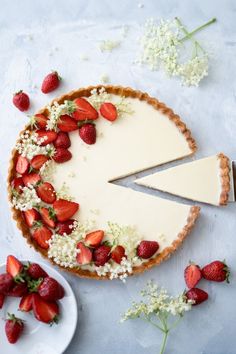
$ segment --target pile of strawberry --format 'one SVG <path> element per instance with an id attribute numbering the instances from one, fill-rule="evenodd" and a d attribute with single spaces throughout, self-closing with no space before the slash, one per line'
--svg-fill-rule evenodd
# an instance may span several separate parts
<path id="1" fill-rule="evenodd" d="M 189 289 L 185 294 L 187 298 L 194 301 L 194 305 L 197 305 L 207 300 L 208 298 L 208 293 L 200 288 L 196 288 L 196 286 L 202 278 L 203 278 L 209 281 L 222 282 L 227 281 L 225 282 L 229 283 L 229 278 L 230 272 L 229 268 L 224 261 L 217 260 L 208 264 L 201 269 L 199 266 L 194 263 L 190 263 L 185 269 L 184 274 L 186 284 Z"/>
<path id="2" fill-rule="evenodd" d="M 59 316 L 60 312 L 58 302 L 56 302 L 65 296 L 64 289 L 58 282 L 58 281 L 48 275 L 41 266 L 35 263 L 28 263 L 27 265 L 23 265 L 17 258 L 12 255 L 7 256 L 6 273 L 0 275 L 0 308 L 2 308 L 7 297 L 17 297 L 21 298 L 19 304 L 19 311 L 29 312 L 32 311 L 37 320 L 48 324 L 58 323 Z M 9 343 L 16 343 L 24 328 L 24 321 L 12 314 L 8 314 L 8 319 L 6 319 L 5 330 Z"/>

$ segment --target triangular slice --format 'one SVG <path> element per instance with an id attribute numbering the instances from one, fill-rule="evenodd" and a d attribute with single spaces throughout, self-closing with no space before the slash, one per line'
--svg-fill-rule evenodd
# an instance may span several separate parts
<path id="1" fill-rule="evenodd" d="M 137 184 L 156 189 L 189 199 L 215 205 L 227 205 L 230 188 L 230 168 L 229 159 L 224 154 L 220 153 L 220 154 L 187 163 L 161 171 L 135 181 Z"/>

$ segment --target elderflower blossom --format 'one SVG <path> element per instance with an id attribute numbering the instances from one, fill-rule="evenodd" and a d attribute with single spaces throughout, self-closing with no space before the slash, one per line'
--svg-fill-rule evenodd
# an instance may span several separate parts
<path id="1" fill-rule="evenodd" d="M 69 201 L 73 200 L 73 198 L 70 194 L 70 191 L 69 186 L 65 183 L 67 182 L 63 182 L 63 183 L 60 189 L 57 191 L 56 192 L 57 199 L 64 199 Z"/>
<path id="2" fill-rule="evenodd" d="M 44 181 L 51 182 L 51 183 L 54 182 L 54 176 L 56 172 L 56 163 L 52 160 L 47 160 L 40 169 L 39 172 L 41 177 Z"/>
<path id="3" fill-rule="evenodd" d="M 132 266 L 132 262 L 123 257 L 120 264 L 114 263 L 107 263 L 106 262 L 104 266 L 95 267 L 95 269 L 96 273 L 100 276 L 104 276 L 108 274 L 110 280 L 118 278 L 124 282 L 130 273 L 131 275 L 133 271 Z"/>
<path id="4" fill-rule="evenodd" d="M 22 193 L 17 195 L 14 195 L 12 199 L 12 203 L 15 208 L 22 211 L 27 211 L 25 210 L 31 209 L 37 205 L 41 202 L 41 199 L 38 197 L 36 192 L 33 186 L 31 185 L 26 186 L 22 188 Z"/>
<path id="5" fill-rule="evenodd" d="M 110 40 L 103 40 L 99 46 L 99 47 L 101 51 L 101 52 L 105 52 L 106 51 L 111 52 L 116 48 L 118 48 L 121 44 L 121 42 L 120 41 Z"/>
<path id="6" fill-rule="evenodd" d="M 183 64 L 179 66 L 179 67 L 178 71 L 182 79 L 184 84 L 187 86 L 198 86 L 202 78 L 208 75 L 208 59 L 207 55 L 205 55 L 201 57 L 197 56 Z"/>
<path id="7" fill-rule="evenodd" d="M 49 150 L 51 149 L 51 148 L 50 144 L 49 144 L 45 146 L 41 146 L 41 144 L 48 138 L 46 137 L 38 138 L 38 136 L 36 132 L 32 132 L 28 130 L 25 130 L 20 136 L 20 141 L 17 142 L 15 147 L 19 154 L 29 159 L 30 160 L 35 156 L 39 154 L 42 154 L 47 155 Z"/>
<path id="8" fill-rule="evenodd" d="M 47 108 L 49 112 L 49 120 L 48 118 L 46 129 L 49 130 L 56 130 L 58 121 L 61 115 L 65 114 L 69 114 L 73 112 L 74 108 L 73 107 L 73 102 L 66 100 L 65 100 L 63 104 L 59 104 L 56 100 L 52 105 L 47 106 Z"/>

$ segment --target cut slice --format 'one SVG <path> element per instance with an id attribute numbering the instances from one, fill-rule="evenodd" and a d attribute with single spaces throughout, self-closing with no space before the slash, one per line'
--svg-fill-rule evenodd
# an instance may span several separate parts
<path id="1" fill-rule="evenodd" d="M 148 187 L 156 189 L 189 199 L 215 205 L 227 205 L 230 188 L 230 167 L 228 158 L 223 153 L 216 155 L 191 162 L 173 167 L 136 180 L 135 183 Z"/>

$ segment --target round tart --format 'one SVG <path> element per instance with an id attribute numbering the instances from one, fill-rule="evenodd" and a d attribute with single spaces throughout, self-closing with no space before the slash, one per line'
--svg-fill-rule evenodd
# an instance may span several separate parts
<path id="1" fill-rule="evenodd" d="M 9 197 L 12 204 L 13 216 L 19 228 L 29 244 L 55 264 L 79 276 L 97 279 L 108 279 L 119 278 L 123 280 L 129 275 L 139 273 L 165 260 L 175 251 L 192 229 L 199 214 L 200 208 L 170 201 L 118 184 L 117 180 L 143 170 L 191 155 L 197 150 L 195 142 L 186 126 L 176 114 L 162 103 L 142 92 L 118 86 L 97 86 L 73 91 L 60 97 L 33 116 L 31 122 L 22 132 L 13 152 L 9 170 L 8 183 Z"/>

